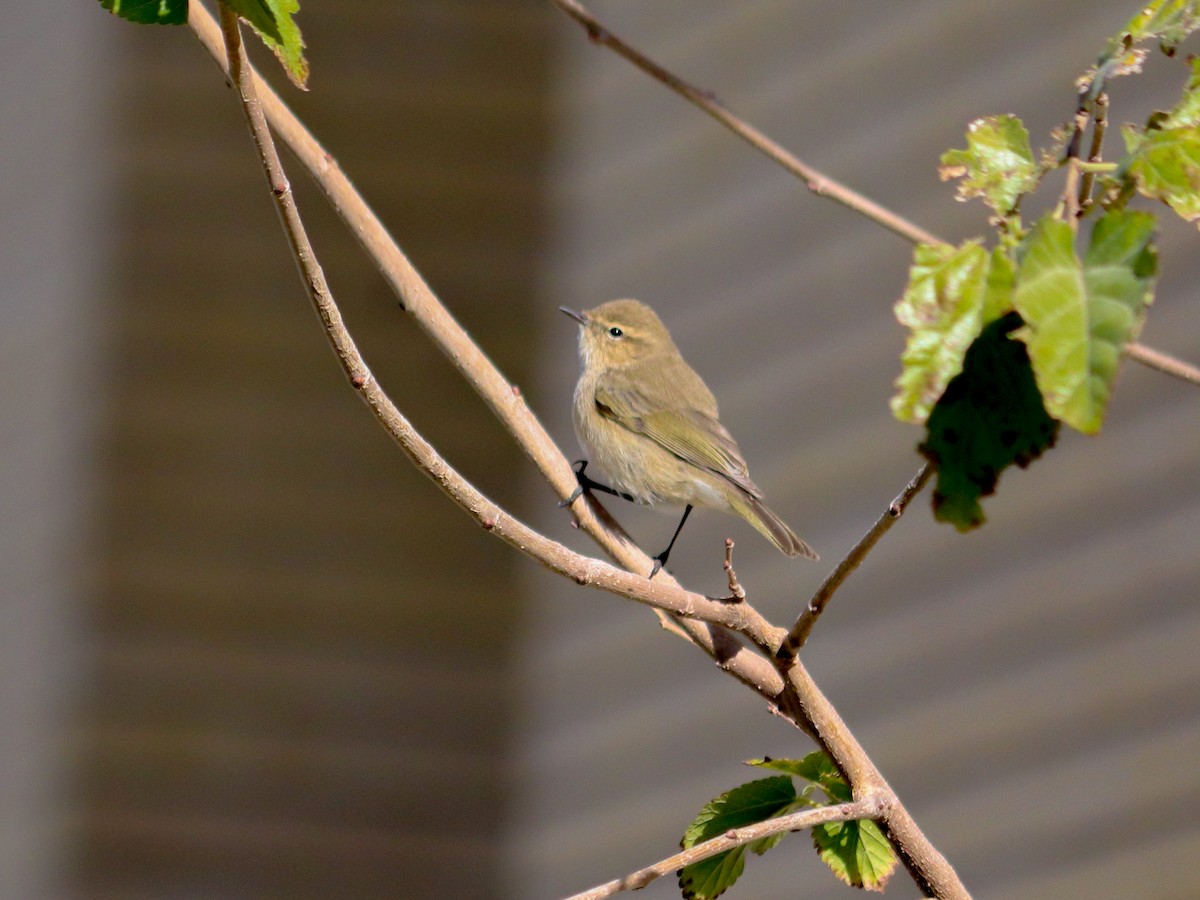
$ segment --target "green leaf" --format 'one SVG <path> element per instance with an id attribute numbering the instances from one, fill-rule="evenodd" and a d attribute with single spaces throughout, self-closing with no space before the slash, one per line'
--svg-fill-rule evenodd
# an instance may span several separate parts
<path id="1" fill-rule="evenodd" d="M 898 392 L 891 401 L 891 409 L 898 419 L 919 424 L 925 422 L 950 380 L 961 371 L 966 350 L 986 325 L 1011 309 L 1015 266 L 1000 247 L 989 254 L 974 240 L 955 248 L 947 245 L 917 245 L 908 286 L 895 308 L 896 318 L 911 331 L 901 359 L 902 371 L 896 382 Z"/>
<path id="2" fill-rule="evenodd" d="M 1001 115 L 977 119 L 970 124 L 966 136 L 968 148 L 949 150 L 942 155 L 939 173 L 942 181 L 961 177 L 957 190 L 958 199 L 964 201 L 980 195 L 998 213 L 1005 216 L 1014 210 L 1020 197 L 1036 188 L 1040 174 L 1030 146 L 1028 133 L 1018 117 L 1010 115 Z"/>
<path id="3" fill-rule="evenodd" d="M 783 772 L 787 775 L 748 783 L 725 794 L 709 803 L 688 829 L 681 844 L 685 849 L 722 834 L 729 830 L 786 814 L 805 806 L 821 806 L 806 798 L 811 786 L 797 797 L 789 775 L 802 778 L 822 787 L 833 804 L 851 800 L 851 790 L 827 755 L 821 751 L 815 751 L 800 760 L 767 758 L 750 760 L 746 764 Z M 896 865 L 897 859 L 893 848 L 873 821 L 824 823 L 813 828 L 813 839 L 821 857 L 838 877 L 850 884 L 872 890 L 882 890 Z M 785 836 L 778 834 L 710 858 L 680 871 L 680 885 L 684 897 L 704 900 L 718 896 L 736 881 L 743 871 L 746 847 L 761 855 Z"/>
<path id="4" fill-rule="evenodd" d="M 1148 213 L 1110 210 L 1094 226 L 1090 246 L 1082 262 L 1075 256 L 1073 231 L 1068 224 L 1047 216 L 1036 226 L 1025 243 L 1013 303 L 1029 327 L 1018 336 L 1028 345 L 1030 358 L 1047 411 L 1083 433 L 1094 434 L 1101 428 L 1124 345 L 1138 336 L 1151 295 L 1157 260 L 1152 242 L 1156 220 Z"/>
<path id="5" fill-rule="evenodd" d="M 140 24 L 157 24 L 176 25 L 187 24 L 187 0 L 100 0 L 101 6 L 115 15 L 132 22 Z"/>
<path id="6" fill-rule="evenodd" d="M 1164 52 L 1173 53 L 1176 46 L 1193 31 L 1200 27 L 1200 3 L 1195 0 L 1151 0 L 1142 6 L 1139 12 L 1133 16 L 1122 31 L 1110 39 L 1105 55 L 1102 60 L 1118 55 L 1123 50 L 1148 40 L 1158 40 Z"/>
<path id="7" fill-rule="evenodd" d="M 1138 191 L 1143 195 L 1167 203 L 1184 221 L 1192 221 L 1200 216 L 1200 127 L 1189 127 L 1160 131 L 1152 131 L 1141 141 L 1137 151 L 1123 163 L 1123 171 L 1133 178 Z"/>
<path id="8" fill-rule="evenodd" d="M 752 824 L 793 811 L 798 800 L 792 780 L 785 775 L 745 783 L 709 801 L 686 830 L 680 845 L 685 849 L 721 835 L 730 830 Z M 684 897 L 705 900 L 717 897 L 731 886 L 742 874 L 747 848 L 761 855 L 785 836 L 780 834 L 729 850 L 695 864 L 683 867 L 679 872 L 679 884 Z"/>
<path id="9" fill-rule="evenodd" d="M 1108 81 L 1117 76 L 1140 72 L 1147 51 L 1137 46 L 1151 40 L 1157 40 L 1161 51 L 1172 57 L 1179 43 L 1200 26 L 1200 0 L 1148 0 L 1129 21 L 1123 29 L 1109 39 L 1095 66 L 1088 70 L 1080 79 L 1081 103 L 1088 105 L 1107 89 Z"/>
<path id="10" fill-rule="evenodd" d="M 1190 62 L 1191 73 L 1186 83 L 1180 100 L 1172 110 L 1163 118 L 1158 127 L 1165 129 L 1194 126 L 1200 125 L 1200 58 L 1193 58 Z"/>
<path id="11" fill-rule="evenodd" d="M 299 10 L 299 0 L 226 0 L 227 5 L 252 26 L 267 46 L 274 52 L 293 83 L 301 89 L 305 88 L 309 72 L 307 60 L 303 56 L 304 42 L 294 16 Z"/>
<path id="12" fill-rule="evenodd" d="M 833 803 L 847 802 L 852 799 L 852 791 L 830 758 L 822 751 L 814 751 L 801 759 L 775 759 L 768 757 L 747 761 L 748 765 L 776 770 L 812 782 L 823 790 Z"/>
<path id="13" fill-rule="evenodd" d="M 1019 314 L 1010 313 L 985 327 L 966 353 L 962 372 L 952 379 L 930 415 L 927 426 L 927 440 L 918 448 L 938 469 L 938 482 L 932 498 L 935 517 L 965 532 L 983 523 L 985 517 L 979 499 L 994 492 L 1000 473 L 1014 462 L 1023 467 L 1053 445 L 1059 425 L 1047 414 L 1030 365 L 1029 354 L 1024 344 L 1007 336 L 1022 323 Z"/>
<path id="14" fill-rule="evenodd" d="M 852 886 L 882 892 L 895 869 L 898 861 L 895 852 L 874 821 L 856 820 L 823 824 L 813 828 L 814 845 L 822 858 L 839 879 Z"/>
<path id="15" fill-rule="evenodd" d="M 1178 104 L 1169 112 L 1155 114 L 1145 129 L 1125 125 L 1122 131 L 1128 155 L 1122 162 L 1117 176 L 1132 179 L 1137 190 L 1145 196 L 1165 202 L 1188 222 L 1200 217 L 1200 58 L 1191 61 L 1191 75 Z"/>

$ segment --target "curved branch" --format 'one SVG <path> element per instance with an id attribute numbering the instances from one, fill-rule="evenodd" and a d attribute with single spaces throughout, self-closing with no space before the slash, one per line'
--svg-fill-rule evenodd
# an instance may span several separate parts
<path id="1" fill-rule="evenodd" d="M 249 74 L 236 13 L 221 3 L 221 22 L 232 76 L 282 223 L 305 284 L 331 345 L 352 385 L 388 432 L 421 471 L 485 528 L 542 565 L 583 585 L 588 585 L 649 605 L 680 617 L 715 624 L 746 635 L 762 648 L 777 646 L 786 632 L 770 624 L 750 605 L 712 600 L 665 581 L 651 580 L 577 553 L 533 530 L 501 509 L 447 463 L 403 415 L 373 377 L 344 322 L 307 235 Z"/>
<path id="2" fill-rule="evenodd" d="M 572 467 L 518 393 L 443 307 L 332 158 L 250 65 L 245 70 L 266 120 L 303 164 L 401 298 L 403 305 L 487 403 L 562 498 L 570 496 L 577 484 Z M 684 620 L 674 623 L 664 620 L 663 625 L 697 645 L 723 670 L 760 694 L 774 709 L 785 684 L 770 662 L 722 629 L 698 621 Z M 572 508 L 581 528 L 619 565 L 634 572 L 648 571 L 651 561 L 625 534 L 600 504 L 590 497 L 575 503 Z M 197 0 L 189 0 L 189 25 L 216 64 L 228 75 L 229 70 L 220 30 L 210 14 Z M 655 581 L 662 584 L 677 584 L 668 572 L 661 572 Z M 792 723 L 808 733 L 807 722 Z M 361 387 L 354 373 L 350 375 L 352 384 Z"/>

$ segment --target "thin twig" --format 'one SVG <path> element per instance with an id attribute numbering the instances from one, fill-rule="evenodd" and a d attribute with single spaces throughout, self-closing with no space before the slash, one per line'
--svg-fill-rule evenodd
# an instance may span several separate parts
<path id="1" fill-rule="evenodd" d="M 926 484 L 934 471 L 931 464 L 926 463 L 868 531 L 821 585 L 797 620 L 785 640 L 776 653 L 776 661 L 785 666 L 789 664 L 804 645 L 818 618 L 827 606 L 833 595 L 850 574 L 859 566 L 867 554 L 900 517 L 911 500 Z"/>
<path id="2" fill-rule="evenodd" d="M 1169 355 L 1136 342 L 1131 342 L 1125 346 L 1125 354 L 1131 359 L 1148 367 L 1196 385 L 1200 386 L 1200 367 L 1192 365 Z"/>
<path id="3" fill-rule="evenodd" d="M 727 576 L 728 588 L 730 592 L 729 601 L 737 603 L 745 602 L 746 592 L 738 581 L 732 562 L 732 553 L 734 546 L 734 540 L 727 538 L 725 542 L 725 556 L 723 568 Z"/>
<path id="4" fill-rule="evenodd" d="M 774 835 L 805 830 L 824 823 L 877 818 L 882 808 L 877 797 L 868 797 L 856 801 L 804 810 L 728 831 L 722 835 L 704 842 L 623 877 L 571 896 L 568 900 L 598 900 L 626 891 L 642 889 L 658 878 L 716 855 Z"/>
<path id="5" fill-rule="evenodd" d="M 944 243 L 932 234 L 883 206 L 829 177 L 802 161 L 762 132 L 733 113 L 715 98 L 711 92 L 697 88 L 663 67 L 612 33 L 576 0 L 550 0 L 560 9 L 585 29 L 590 40 L 612 50 L 705 112 L 752 146 L 801 180 L 814 194 L 834 200 L 914 243 Z"/>

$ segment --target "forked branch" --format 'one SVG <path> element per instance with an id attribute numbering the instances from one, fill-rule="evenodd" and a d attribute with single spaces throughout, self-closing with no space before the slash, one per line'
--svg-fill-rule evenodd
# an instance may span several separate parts
<path id="1" fill-rule="evenodd" d="M 482 526 L 548 568 L 584 584 L 639 601 L 681 617 L 707 622 L 744 634 L 762 648 L 777 646 L 784 636 L 784 630 L 771 625 L 747 603 L 727 603 L 684 590 L 676 584 L 649 579 L 581 555 L 531 529 L 498 507 L 448 464 L 412 426 L 373 377 L 346 327 L 306 232 L 262 110 L 245 55 L 236 14 L 221 3 L 221 22 L 230 72 L 283 225 L 309 295 L 331 345 L 349 379 L 381 423 L 414 463 Z"/>
<path id="2" fill-rule="evenodd" d="M 412 427 L 376 383 L 344 326 L 307 239 L 265 121 L 273 115 L 288 127 L 302 149 L 293 146 L 329 194 L 336 184 L 340 199 L 352 201 L 352 208 L 339 209 L 349 222 L 371 229 L 355 228 L 369 250 L 378 245 L 390 245 L 391 250 L 380 255 L 399 260 L 397 271 L 386 270 L 407 304 L 416 297 L 422 309 L 413 312 L 447 353 L 471 351 L 460 367 L 534 459 L 545 467 L 553 483 L 558 472 L 572 473 L 566 461 L 524 405 L 496 396 L 497 391 L 511 399 L 516 394 L 445 311 L 324 153 L 272 94 L 257 94 L 262 85 L 245 60 L 235 15 L 222 6 L 228 60 L 223 49 L 214 56 L 225 63 L 238 89 L 274 197 L 307 288 L 330 341 L 351 382 L 410 458 L 483 526 L 556 571 L 675 613 L 682 629 L 726 670 L 760 693 L 796 725 L 814 736 L 852 783 L 858 799 L 873 797 L 882 805 L 885 834 L 891 829 L 889 811 L 900 807 L 898 800 L 797 660 L 788 669 L 786 682 L 763 656 L 751 652 L 722 628 L 731 628 L 749 636 L 762 649 L 773 652 L 784 639 L 783 630 L 771 627 L 746 603 L 726 604 L 688 593 L 665 579 L 652 582 L 572 553 L 505 514 L 452 469 Z M 915 827 L 892 832 L 898 851 L 920 886 L 942 897 L 966 897 L 966 892 L 950 867 Z M 606 548 L 644 572 L 646 557 L 593 517 L 591 507 L 579 518 Z M 213 21 L 193 2 L 191 23 L 200 36 Z M 547 452 L 537 453 L 529 444 L 543 438 Z M 568 496 L 575 485 L 569 482 L 560 488 L 560 496 Z M 209 49 L 222 47 L 214 40 Z"/>

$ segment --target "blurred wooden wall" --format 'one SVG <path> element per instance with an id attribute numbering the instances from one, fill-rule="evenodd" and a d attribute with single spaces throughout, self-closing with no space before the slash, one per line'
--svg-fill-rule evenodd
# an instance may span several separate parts
<path id="1" fill-rule="evenodd" d="M 112 308 L 98 494 L 91 525 L 97 570 L 86 600 L 88 666 L 81 694 L 72 808 L 79 894 L 102 897 L 496 897 L 495 871 L 514 695 L 508 659 L 522 604 L 515 582 L 518 557 L 474 526 L 408 463 L 345 383 L 298 281 L 234 97 L 187 29 L 136 29 L 96 11 L 93 26 L 113 32 L 114 54 L 91 78 L 108 83 L 119 124 L 98 152 L 114 157 L 115 205 L 104 225 L 112 275 L 96 284 Z M 268 54 L 256 54 L 264 70 L 359 186 L 444 301 L 516 383 L 527 379 L 533 364 L 525 322 L 535 314 L 548 128 L 546 13 L 530 4 L 343 2 L 305 5 L 301 21 L 311 48 L 311 94 L 288 89 Z M 335 294 L 378 379 L 449 459 L 501 502 L 520 505 L 519 457 L 474 394 L 414 326 L 299 168 L 284 158 Z"/>

